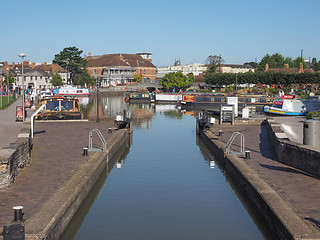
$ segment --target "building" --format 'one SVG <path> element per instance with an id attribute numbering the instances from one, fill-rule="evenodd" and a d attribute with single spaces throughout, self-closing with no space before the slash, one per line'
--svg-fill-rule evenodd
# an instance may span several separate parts
<path id="1" fill-rule="evenodd" d="M 217 66 L 216 70 L 217 72 L 226 73 L 242 73 L 251 72 L 255 72 L 255 68 L 249 65 L 245 65 L 231 64 L 222 64 L 219 66 Z"/>
<path id="2" fill-rule="evenodd" d="M 52 88 L 51 82 L 52 76 L 53 78 L 53 73 L 49 72 L 46 72 L 42 70 L 38 70 L 34 69 L 24 68 L 23 74 L 24 80 L 23 85 L 24 83 L 24 89 L 31 88 L 36 90 L 47 89 Z M 22 90 L 22 72 L 21 67 L 19 68 L 11 69 L 11 72 L 16 79 L 16 84 L 15 82 L 14 89 L 18 88 Z"/>
<path id="3" fill-rule="evenodd" d="M 157 79 L 159 79 L 163 77 L 164 75 L 169 73 L 181 71 L 184 75 L 191 73 L 195 76 L 197 76 L 203 73 L 207 70 L 207 66 L 203 64 L 197 63 L 191 63 L 193 64 L 181 65 L 176 65 L 165 67 L 158 67 L 157 72 Z"/>
<path id="4" fill-rule="evenodd" d="M 31 69 L 37 70 L 41 70 L 46 72 L 50 72 L 54 74 L 57 73 L 61 76 L 62 79 L 64 84 L 67 84 L 68 80 L 68 72 L 63 68 L 57 64 L 51 63 L 53 64 L 48 64 L 46 62 L 44 63 L 45 64 L 37 65 Z"/>
<path id="5" fill-rule="evenodd" d="M 86 57 L 88 61 L 87 66 L 88 72 L 91 76 L 95 78 L 99 78 L 101 82 L 101 86 L 107 87 L 116 85 L 121 84 L 125 84 L 133 81 L 134 74 L 142 74 L 144 78 L 140 81 L 145 83 L 150 82 L 156 82 L 156 67 L 152 64 L 151 53 L 143 52 L 144 53 L 130 54 L 124 54 L 120 53 L 116 54 L 108 54 L 97 56 L 93 56 L 89 53 L 89 57 Z"/>

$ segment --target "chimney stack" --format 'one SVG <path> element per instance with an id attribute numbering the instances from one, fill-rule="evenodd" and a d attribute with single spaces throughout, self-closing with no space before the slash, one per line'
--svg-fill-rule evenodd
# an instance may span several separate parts
<path id="1" fill-rule="evenodd" d="M 265 70 L 266 72 L 269 68 L 268 62 L 265 66 Z"/>
<path id="2" fill-rule="evenodd" d="M 286 63 L 284 66 L 285 69 L 288 69 L 289 67 L 288 63 L 287 65 Z"/>

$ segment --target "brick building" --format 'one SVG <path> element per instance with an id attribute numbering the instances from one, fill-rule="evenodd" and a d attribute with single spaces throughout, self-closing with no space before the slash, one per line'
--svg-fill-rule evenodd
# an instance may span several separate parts
<path id="1" fill-rule="evenodd" d="M 133 81 L 133 74 L 142 74 L 143 78 L 140 82 L 156 82 L 156 67 L 152 64 L 151 53 L 145 53 L 129 54 L 124 54 L 120 53 L 116 54 L 108 54 L 97 56 L 93 56 L 89 53 L 87 66 L 88 72 L 91 76 L 95 78 L 99 78 L 102 86 L 113 86 L 119 84 L 125 84 Z"/>

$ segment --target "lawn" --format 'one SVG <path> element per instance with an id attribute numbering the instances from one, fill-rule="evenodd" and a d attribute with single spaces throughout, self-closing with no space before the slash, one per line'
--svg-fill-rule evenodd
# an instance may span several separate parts
<path id="1" fill-rule="evenodd" d="M 9 105 L 10 104 L 16 100 L 17 99 L 12 96 L 9 96 L 9 104 L 8 101 L 8 96 L 4 95 L 3 97 L 2 95 L 2 106 L 1 103 L 1 94 L 0 97 L 0 110 L 6 109 Z"/>

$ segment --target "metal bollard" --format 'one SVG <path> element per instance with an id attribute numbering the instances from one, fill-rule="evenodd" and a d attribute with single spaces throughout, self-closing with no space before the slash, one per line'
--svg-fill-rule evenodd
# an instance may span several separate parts
<path id="1" fill-rule="evenodd" d="M 108 128 L 108 133 L 112 133 L 112 128 Z"/>
<path id="2" fill-rule="evenodd" d="M 222 136 L 223 132 L 224 131 L 220 130 L 219 129 L 218 136 Z"/>
<path id="3" fill-rule="evenodd" d="M 14 213 L 14 217 L 13 221 L 16 222 L 21 222 L 23 221 L 23 217 L 24 213 L 22 212 L 23 206 L 15 206 L 13 207 Z"/>
<path id="4" fill-rule="evenodd" d="M 88 148 L 86 147 L 87 148 L 83 148 L 83 156 L 88 156 Z"/>
<path id="5" fill-rule="evenodd" d="M 250 151 L 245 151 L 245 159 L 250 159 Z"/>

